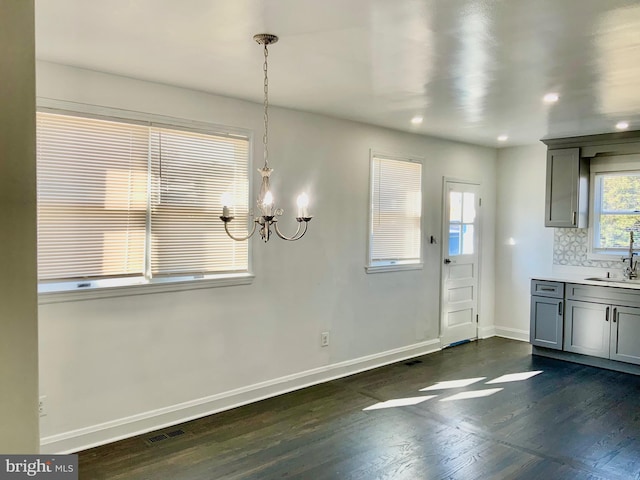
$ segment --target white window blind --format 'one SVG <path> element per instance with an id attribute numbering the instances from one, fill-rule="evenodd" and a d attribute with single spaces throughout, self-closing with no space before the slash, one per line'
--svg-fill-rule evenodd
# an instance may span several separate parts
<path id="1" fill-rule="evenodd" d="M 187 131 L 180 127 L 156 126 L 38 111 L 37 124 L 38 223 L 38 264 L 40 280 L 53 282 L 133 276 L 145 278 L 209 274 L 248 272 L 248 242 L 235 242 L 228 237 L 219 218 L 222 211 L 221 194 L 231 192 L 236 203 L 232 212 L 236 218 L 229 227 L 240 237 L 245 231 L 247 223 L 249 139 L 243 136 Z"/>
<path id="2" fill-rule="evenodd" d="M 219 218 L 222 212 L 221 197 L 224 192 L 230 192 L 234 199 L 234 220 L 229 227 L 236 229 L 234 233 L 239 236 L 246 232 L 248 204 L 248 142 L 246 138 L 228 137 L 153 127 L 151 131 L 152 145 L 152 166 L 155 188 L 153 189 L 151 215 L 151 270 L 153 276 L 168 275 L 246 271 L 248 259 L 248 242 L 236 242 L 226 234 Z"/>
<path id="3" fill-rule="evenodd" d="M 369 262 L 369 266 L 417 263 L 421 262 L 421 240 L 422 164 L 417 162 L 373 156 L 371 166 L 371 188 Z"/>
<path id="4" fill-rule="evenodd" d="M 40 280 L 95 278 L 143 274 L 144 264 L 148 166 L 148 128 L 144 126 L 39 112 L 37 117 L 38 243 L 38 271 Z"/>

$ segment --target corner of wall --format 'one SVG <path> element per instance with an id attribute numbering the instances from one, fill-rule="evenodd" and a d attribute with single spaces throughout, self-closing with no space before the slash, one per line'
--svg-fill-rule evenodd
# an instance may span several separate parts
<path id="1" fill-rule="evenodd" d="M 2 230 L 0 237 L 0 263 L 4 272 L 0 277 L 0 316 L 2 327 L 0 338 L 0 422 L 3 431 L 0 437 L 0 450 L 3 454 L 20 453 L 38 453 L 39 424 L 38 419 L 38 338 L 37 333 L 36 256 L 35 111 L 35 67 L 34 0 L 0 0 L 0 43 L 3 47 L 0 57 L 0 69 L 3 79 L 0 119 L 0 223 Z"/>

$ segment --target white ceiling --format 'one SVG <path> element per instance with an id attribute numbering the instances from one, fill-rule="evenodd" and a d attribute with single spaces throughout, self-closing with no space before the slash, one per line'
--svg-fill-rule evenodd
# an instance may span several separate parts
<path id="1" fill-rule="evenodd" d="M 269 48 L 270 103 L 400 129 L 497 147 L 497 135 L 508 134 L 507 145 L 536 143 L 540 138 L 610 132 L 618 120 L 629 120 L 632 129 L 640 129 L 640 0 L 36 0 L 36 46 L 39 59 L 256 101 L 262 98 L 262 48 L 252 40 L 253 33 L 276 33 L 281 41 Z M 559 92 L 560 100 L 551 106 L 541 101 L 546 92 Z M 418 114 L 425 118 L 421 126 L 411 125 L 410 119 Z"/>

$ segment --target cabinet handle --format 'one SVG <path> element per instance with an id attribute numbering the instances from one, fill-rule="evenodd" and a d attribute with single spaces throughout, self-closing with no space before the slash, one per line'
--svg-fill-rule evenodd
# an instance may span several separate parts
<path id="1" fill-rule="evenodd" d="M 555 288 L 549 287 L 539 287 L 540 292 L 541 291 L 554 292 L 555 290 Z"/>
<path id="2" fill-rule="evenodd" d="M 563 312 L 563 302 L 561 301 L 559 302 L 558 315 L 561 316 L 562 316 Z"/>
<path id="3" fill-rule="evenodd" d="M 606 310 L 605 321 L 607 321 L 608 323 L 609 319 L 609 315 L 610 307 L 606 307 Z"/>
<path id="4" fill-rule="evenodd" d="M 617 320 L 617 308 L 614 308 L 613 310 L 612 321 L 615 323 Z"/>
<path id="5" fill-rule="evenodd" d="M 578 212 L 574 211 L 572 213 L 572 224 L 575 225 L 576 225 L 577 221 L 576 223 L 576 217 L 577 213 Z"/>

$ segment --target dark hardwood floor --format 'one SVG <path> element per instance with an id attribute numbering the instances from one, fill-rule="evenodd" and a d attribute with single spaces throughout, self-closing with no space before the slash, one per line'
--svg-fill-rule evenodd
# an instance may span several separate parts
<path id="1" fill-rule="evenodd" d="M 640 479 L 640 377 L 539 357 L 532 357 L 529 344 L 492 337 L 418 358 L 421 362 L 408 365 L 402 362 L 252 404 L 164 430 L 81 452 L 79 470 L 81 479 L 211 480 L 216 479 L 465 479 Z M 437 395 L 414 405 L 362 411 L 380 401 Z M 419 391 L 438 382 L 480 377 L 487 378 L 465 387 Z M 498 384 L 485 384 L 501 375 L 542 370 L 530 379 Z M 498 388 L 503 389 L 485 397 L 441 401 L 457 393 L 484 391 Z M 153 443 L 148 439 L 164 434 L 166 438 Z"/>

